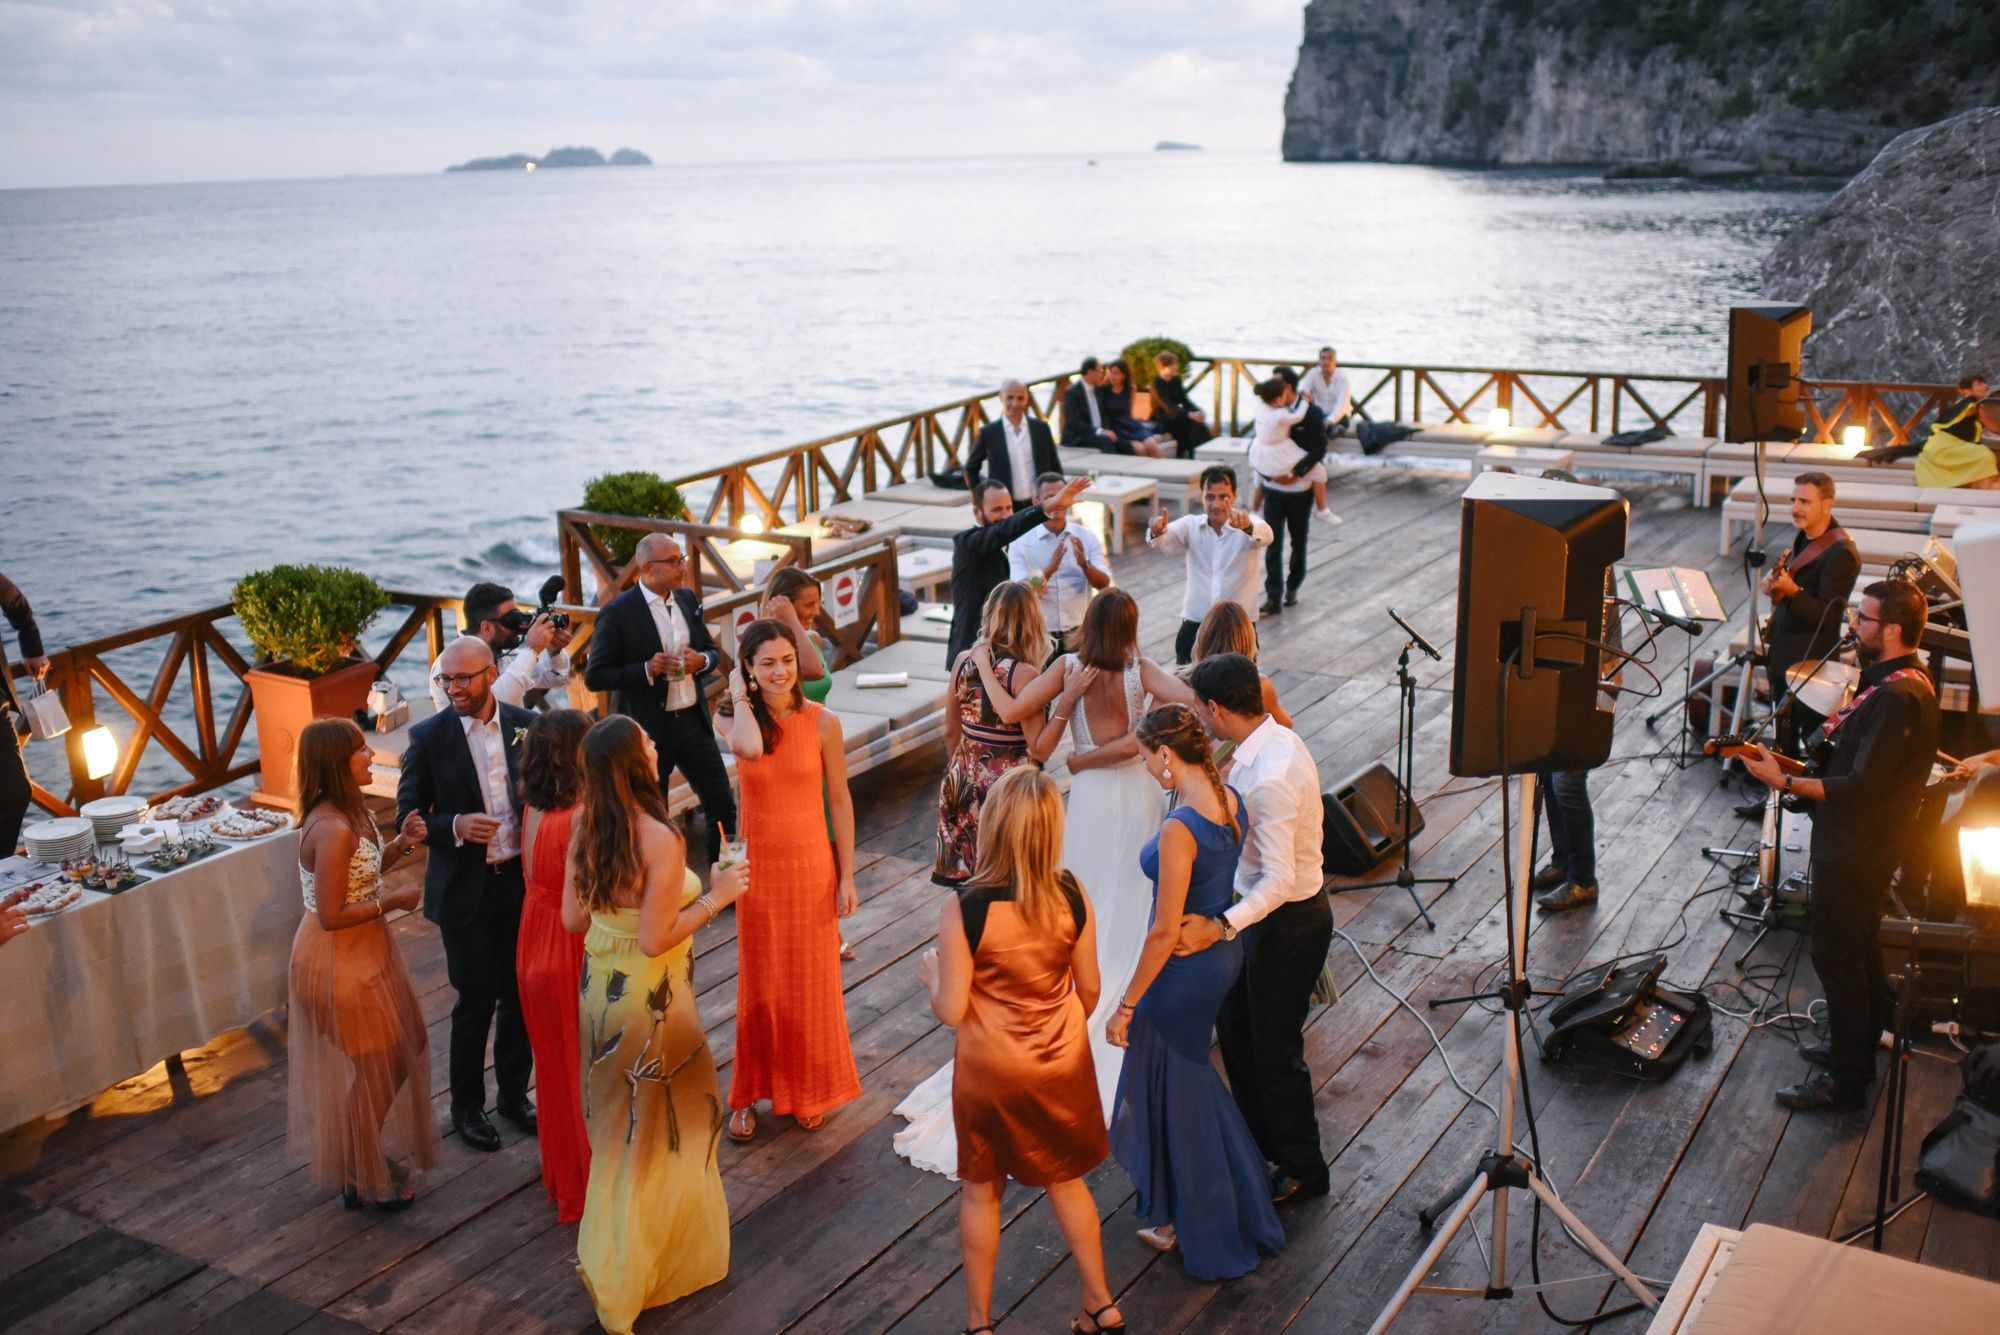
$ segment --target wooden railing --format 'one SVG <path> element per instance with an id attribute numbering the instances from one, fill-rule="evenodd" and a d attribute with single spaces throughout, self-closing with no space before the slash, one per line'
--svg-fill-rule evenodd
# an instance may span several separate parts
<path id="1" fill-rule="evenodd" d="M 1900 383 L 1801 381 L 1801 399 L 1808 417 L 1808 439 L 1817 443 L 1841 442 L 1846 427 L 1859 425 L 1865 429 L 1869 446 L 1908 445 L 1923 419 L 1932 416 L 1962 395 L 1954 386 Z"/>
<path id="2" fill-rule="evenodd" d="M 688 558 L 688 579 L 695 590 L 719 587 L 735 593 L 746 589 L 746 583 L 733 569 L 725 551 L 716 542 L 765 544 L 776 550 L 770 571 L 787 564 L 811 565 L 812 537 L 779 532 L 780 525 L 770 521 L 753 528 L 631 517 L 580 510 L 562 510 L 557 515 L 560 566 L 568 603 L 584 603 L 583 566 L 587 560 L 596 579 L 596 601 L 601 606 L 638 578 L 637 560 L 622 564 L 591 528 L 595 525 L 678 537 Z"/>
<path id="3" fill-rule="evenodd" d="M 879 648 L 901 639 L 900 581 L 897 570 L 896 541 L 893 536 L 808 569 L 821 586 L 823 613 L 815 628 L 835 643 L 835 660 L 826 666 L 836 671 L 862 659 L 865 642 L 873 635 Z M 703 605 L 704 620 L 719 622 L 723 630 L 722 645 L 728 654 L 734 655 L 739 624 L 754 616 L 764 594 L 760 587 L 706 599 Z M 840 591 L 839 575 L 857 572 L 852 595 L 856 615 L 844 626 L 835 614 Z"/>

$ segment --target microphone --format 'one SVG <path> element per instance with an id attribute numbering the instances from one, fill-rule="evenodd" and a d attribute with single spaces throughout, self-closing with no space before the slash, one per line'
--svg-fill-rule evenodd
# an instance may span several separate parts
<path id="1" fill-rule="evenodd" d="M 1659 623 L 1672 626 L 1692 635 L 1699 635 L 1703 633 L 1700 623 L 1692 619 L 1674 615 L 1639 603 L 1634 603 L 1643 615 L 1652 618 Z"/>

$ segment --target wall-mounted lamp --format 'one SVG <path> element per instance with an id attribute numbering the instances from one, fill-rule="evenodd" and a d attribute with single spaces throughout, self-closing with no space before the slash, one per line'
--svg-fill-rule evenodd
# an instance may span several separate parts
<path id="1" fill-rule="evenodd" d="M 1496 407 L 1488 413 L 1488 424 L 1491 429 L 1508 429 L 1511 425 L 1511 415 L 1510 410 L 1504 407 Z"/>
<path id="2" fill-rule="evenodd" d="M 1858 451 L 1867 447 L 1868 431 L 1865 425 L 1856 424 L 1847 426 L 1843 433 L 1843 442 L 1847 447 Z"/>
<path id="3" fill-rule="evenodd" d="M 117 740 L 106 726 L 98 726 L 85 731 L 81 738 L 88 776 L 92 780 L 100 779 L 111 773 L 117 763 L 119 751 Z"/>

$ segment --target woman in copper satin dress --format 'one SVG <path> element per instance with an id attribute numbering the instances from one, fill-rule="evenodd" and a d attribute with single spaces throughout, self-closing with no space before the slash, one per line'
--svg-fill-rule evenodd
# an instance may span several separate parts
<path id="1" fill-rule="evenodd" d="M 731 1139 L 744 1142 L 755 1136 L 755 1103 L 769 1098 L 775 1115 L 791 1114 L 802 1131 L 818 1130 L 827 1111 L 862 1095 L 846 1020 L 838 918 L 853 915 L 859 902 L 853 874 L 854 811 L 846 781 L 845 748 L 837 716 L 802 695 L 795 633 L 779 620 L 759 619 L 746 626 L 739 637 L 740 670 L 729 675 L 733 707 L 727 738 L 737 761 L 750 890 L 737 909 L 738 975 L 736 1044 L 729 1098 Z"/>
<path id="2" fill-rule="evenodd" d="M 585 937 L 562 927 L 561 906 L 574 809 L 582 788 L 582 741 L 593 720 L 580 710 L 563 709 L 537 715 L 528 732 L 519 763 L 523 805 L 523 861 L 526 890 L 517 942 L 516 970 L 523 1017 L 534 1056 L 543 1187 L 557 1207 L 559 1223 L 574 1223 L 582 1218 L 591 1151 L 582 1113 L 578 1001 Z"/>
<path id="3" fill-rule="evenodd" d="M 1019 767 L 999 777 L 987 795 L 979 819 L 977 864 L 971 881 L 942 907 L 937 948 L 925 956 L 919 969 L 936 1016 L 956 1029 L 953 1107 L 961 1185 L 960 1230 L 970 1335 L 988 1330 L 1006 1178 L 1045 1190 L 1079 1272 L 1084 1313 L 1070 1328 L 1082 1335 L 1125 1326 L 1106 1284 L 1098 1209 L 1081 1176 L 1107 1158 L 1109 1149 L 1086 1022 L 1099 988 L 1094 926 L 1086 890 L 1060 868 L 1064 818 L 1057 785 L 1037 768 Z"/>

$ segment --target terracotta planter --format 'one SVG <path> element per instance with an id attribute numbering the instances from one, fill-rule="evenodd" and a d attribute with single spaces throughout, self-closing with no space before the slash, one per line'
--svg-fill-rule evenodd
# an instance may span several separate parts
<path id="1" fill-rule="evenodd" d="M 253 669 L 245 676 L 252 694 L 261 766 L 259 785 L 252 795 L 253 801 L 288 806 L 296 796 L 295 761 L 298 737 L 307 724 L 319 717 L 349 717 L 366 706 L 369 692 L 379 673 L 373 661 L 346 666 L 319 677 L 298 676 L 287 662 Z"/>

